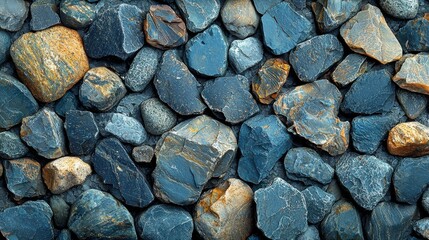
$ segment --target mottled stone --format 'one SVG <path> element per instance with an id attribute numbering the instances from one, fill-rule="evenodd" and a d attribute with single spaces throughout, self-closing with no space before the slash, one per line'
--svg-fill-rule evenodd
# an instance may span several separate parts
<path id="1" fill-rule="evenodd" d="M 4 31 L 0 31 L 0 64 L 4 63 L 7 59 L 9 55 L 10 45 L 11 47 L 12 42 L 11 38 L 8 32 Z"/>
<path id="2" fill-rule="evenodd" d="M 150 163 L 154 155 L 154 149 L 150 146 L 146 145 L 142 145 L 140 146 L 134 147 L 132 151 L 132 157 L 136 163 Z"/>
<path id="3" fill-rule="evenodd" d="M 429 95 L 429 54 L 421 53 L 422 54 L 417 54 L 411 57 L 406 58 L 399 70 L 393 77 L 392 79 L 398 86 L 402 88 L 410 91 L 424 94 Z"/>
<path id="4" fill-rule="evenodd" d="M 9 131 L 3 131 L 5 132 L 0 132 L 0 158 L 7 159 L 13 159 L 20 158 L 24 156 L 28 153 L 29 150 L 24 144 L 21 140 L 19 136 L 13 132 Z"/>
<path id="5" fill-rule="evenodd" d="M 56 26 L 45 30 L 34 33 L 30 32 L 23 35 L 14 42 L 11 47 L 11 56 L 17 69 L 18 75 L 24 84 L 28 87 L 35 98 L 42 102 L 51 102 L 60 98 L 81 79 L 89 68 L 88 60 L 86 56 L 81 38 L 77 31 L 61 26 Z"/>
<path id="6" fill-rule="evenodd" d="M 126 208 L 109 194 L 95 189 L 91 189 L 84 192 L 72 206 L 68 225 L 69 229 L 80 239 L 122 239 L 137 240 L 137 235 L 135 230 L 133 218 Z"/>
<path id="7" fill-rule="evenodd" d="M 58 14 L 58 8 L 55 0 L 35 0 L 31 5 L 30 9 L 31 17 L 30 26 L 33 31 L 38 31 L 43 30 L 61 23 L 60 18 Z"/>
<path id="8" fill-rule="evenodd" d="M 4 0 L 0 2 L 0 28 L 5 30 L 14 32 L 20 30 L 23 25 L 26 18 L 28 14 L 28 4 L 23 0 Z"/>
<path id="9" fill-rule="evenodd" d="M 220 14 L 221 14 L 222 21 L 227 30 L 233 35 L 241 39 L 243 39 L 255 33 L 258 27 L 259 23 L 259 16 L 256 11 L 251 0 L 226 0 L 223 6 Z"/>
<path id="10" fill-rule="evenodd" d="M 346 21 L 357 13 L 360 9 L 362 0 L 317 0 L 311 4 L 312 9 L 315 15 L 315 19 L 318 27 L 320 31 L 325 32 L 329 32 L 339 27 Z"/>
<path id="11" fill-rule="evenodd" d="M 411 19 L 415 18 L 418 12 L 419 5 L 419 1 L 417 0 L 380 0 L 380 6 L 384 12 L 396 18 L 403 19 Z"/>
<path id="12" fill-rule="evenodd" d="M 76 95 L 75 95 L 70 91 L 68 91 L 63 97 L 56 102 L 54 109 L 57 115 L 62 116 L 60 117 L 65 117 L 66 113 L 72 110 L 77 110 L 79 105 L 78 99 Z"/>
<path id="13" fill-rule="evenodd" d="M 418 93 L 416 93 L 401 89 L 398 89 L 396 93 L 397 98 L 408 118 L 413 119 L 415 119 L 426 109 L 428 101 L 426 96 Z"/>
<path id="14" fill-rule="evenodd" d="M 83 0 L 63 0 L 60 4 L 60 12 L 61 22 L 66 26 L 75 29 L 83 29 L 91 25 L 96 17 L 96 5 L 87 2 Z"/>
<path id="15" fill-rule="evenodd" d="M 429 17 L 423 17 L 412 20 L 408 21 L 406 25 L 399 29 L 396 36 L 401 44 L 403 49 L 410 52 L 429 51 Z"/>
<path id="16" fill-rule="evenodd" d="M 243 40 L 234 40 L 231 44 L 228 53 L 229 60 L 237 73 L 241 73 L 257 64 L 262 60 L 263 56 L 263 48 L 262 44 L 258 39 L 253 37 L 250 37 Z"/>
<path id="17" fill-rule="evenodd" d="M 124 82 L 127 87 L 132 91 L 137 92 L 143 91 L 153 78 L 157 70 L 162 56 L 162 52 L 156 49 L 149 47 L 143 47 L 134 58 L 132 63 L 125 77 Z"/>
<path id="18" fill-rule="evenodd" d="M 419 234 L 426 239 L 429 239 L 429 218 L 424 218 L 419 220 L 414 223 L 413 230 Z"/>
<path id="19" fill-rule="evenodd" d="M 142 144 L 147 139 L 147 135 L 146 131 L 140 122 L 133 118 L 115 112 L 107 123 L 104 129 L 107 133 L 112 135 L 118 138 L 122 142 L 131 144 L 136 146 Z"/>
<path id="20" fill-rule="evenodd" d="M 257 227 L 262 230 L 265 236 L 271 239 L 294 239 L 304 232 L 307 227 L 307 211 L 305 199 L 301 192 L 300 192 L 281 178 L 276 178 L 273 183 L 273 184 L 265 188 L 260 189 L 255 192 L 254 199 L 256 204 L 257 222 Z"/>
<path id="21" fill-rule="evenodd" d="M 231 129 L 227 126 L 205 115 L 203 115 L 182 122 L 177 125 L 171 130 L 163 135 L 162 139 L 158 142 L 155 152 L 157 158 L 156 163 L 156 167 L 152 174 L 154 181 L 154 191 L 157 198 L 165 202 L 170 202 L 179 205 L 188 205 L 196 202 L 200 196 L 204 186 L 210 178 L 223 176 L 229 168 L 237 150 L 237 141 Z"/>
<path id="22" fill-rule="evenodd" d="M 302 191 L 304 197 L 306 202 L 308 213 L 308 222 L 314 224 L 315 224 L 323 220 L 324 217 L 330 212 L 332 207 L 335 202 L 335 197 L 331 194 L 324 191 L 318 187 L 314 186 L 311 186 Z"/>
<path id="23" fill-rule="evenodd" d="M 429 168 L 429 157 L 425 156 L 426 157 L 414 158 L 405 158 L 400 161 L 395 170 L 392 181 L 394 186 L 395 194 L 397 201 L 411 204 L 415 204 L 421 196 L 429 183 L 429 177 L 427 173 L 427 169 Z"/>
<path id="24" fill-rule="evenodd" d="M 95 122 L 94 116 L 91 112 L 85 111 L 72 110 L 72 111 L 67 112 L 64 125 L 67 136 L 69 143 L 69 149 L 72 155 L 83 155 L 90 154 L 94 149 L 97 141 L 99 137 L 99 130 Z"/>
<path id="25" fill-rule="evenodd" d="M 147 131 L 151 134 L 156 135 L 160 135 L 166 132 L 175 126 L 177 121 L 177 118 L 174 112 L 167 106 L 158 99 L 156 98 L 152 98 L 143 102 L 140 107 L 144 126 Z"/>
<path id="26" fill-rule="evenodd" d="M 208 27 L 212 23 L 213 23 L 218 16 L 220 11 L 220 4 L 219 0 L 175 0 L 176 4 L 179 8 L 186 21 L 186 26 L 190 32 L 199 32 L 203 30 Z"/>
<path id="27" fill-rule="evenodd" d="M 387 141 L 387 147 L 390 154 L 400 156 L 409 156 L 416 157 L 425 155 L 429 154 L 429 127 L 426 126 L 418 122 L 408 122 L 404 123 L 401 123 L 397 125 L 390 130 L 389 135 Z"/>
<path id="28" fill-rule="evenodd" d="M 342 61 L 341 61 L 332 73 L 331 77 L 333 82 L 339 86 L 343 87 L 353 82 L 370 68 L 372 64 L 368 61 L 366 56 L 363 56 L 359 54 L 350 54 Z"/>
<path id="29" fill-rule="evenodd" d="M 69 213 L 70 207 L 65 201 L 63 198 L 57 195 L 52 195 L 49 200 L 49 204 L 53 212 L 53 218 L 55 225 L 61 228 L 65 228 L 67 226 L 67 222 L 69 217 Z"/>

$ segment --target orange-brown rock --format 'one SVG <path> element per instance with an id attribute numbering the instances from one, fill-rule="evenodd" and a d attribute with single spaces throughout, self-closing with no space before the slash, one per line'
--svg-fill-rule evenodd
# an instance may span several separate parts
<path id="1" fill-rule="evenodd" d="M 36 99 L 42 102 L 51 102 L 60 98 L 81 79 L 89 68 L 88 60 L 84 50 L 82 40 L 77 31 L 61 26 L 56 26 L 45 30 L 37 32 L 30 32 L 25 34 L 16 40 L 11 46 L 10 53 L 17 70 L 19 77 L 28 88 Z"/>
<path id="2" fill-rule="evenodd" d="M 418 122 L 407 122 L 405 123 L 401 123 L 392 128 L 389 133 L 387 141 L 387 147 L 390 154 L 400 156 L 407 156 L 416 157 L 425 155 L 429 154 L 429 127 L 426 126 Z"/>

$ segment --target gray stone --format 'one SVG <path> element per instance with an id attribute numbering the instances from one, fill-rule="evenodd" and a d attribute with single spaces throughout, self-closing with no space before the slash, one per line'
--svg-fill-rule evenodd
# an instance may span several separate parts
<path id="1" fill-rule="evenodd" d="M 12 43 L 11 38 L 8 32 L 4 31 L 0 31 L 0 64 L 3 64 L 7 59 L 10 54 L 9 53 L 10 47 Z"/>
<path id="2" fill-rule="evenodd" d="M 408 118 L 413 119 L 415 119 L 426 109 L 428 101 L 426 96 L 421 94 L 408 91 L 402 89 L 398 89 L 396 93 L 397 98 Z"/>
<path id="3" fill-rule="evenodd" d="M 58 14 L 58 8 L 55 0 L 36 0 L 31 4 L 30 9 L 31 17 L 30 26 L 33 31 L 38 31 L 43 30 L 61 23 L 60 18 Z"/>
<path id="4" fill-rule="evenodd" d="M 362 0 L 318 0 L 314 2 L 313 1 L 311 6 L 315 16 L 319 30 L 323 32 L 329 32 L 339 27 L 346 21 L 353 16 L 359 11 L 361 6 Z"/>
<path id="5" fill-rule="evenodd" d="M 137 54 L 134 59 L 125 77 L 124 82 L 127 87 L 132 91 L 137 92 L 143 91 L 153 78 L 159 65 L 162 55 L 161 51 L 151 47 L 143 47 Z"/>
<path id="6" fill-rule="evenodd" d="M 7 131 L 3 132 L 0 132 L 0 158 L 7 159 L 13 159 L 20 158 L 24 156 L 28 153 L 29 149 L 23 143 L 18 135 L 11 131 Z"/>
<path id="7" fill-rule="evenodd" d="M 167 106 L 158 99 L 156 98 L 152 98 L 145 101 L 141 104 L 141 113 L 145 129 L 151 134 L 156 135 L 160 135 L 166 132 L 175 126 L 177 121 L 177 118 L 174 112 Z"/>
<path id="8" fill-rule="evenodd" d="M 0 2 L 0 28 L 9 31 L 15 32 L 21 29 L 28 14 L 28 4 L 23 0 L 4 0 Z"/>
<path id="9" fill-rule="evenodd" d="M 373 64 L 367 60 L 367 57 L 359 54 L 349 54 L 344 60 L 340 62 L 333 72 L 331 76 L 334 83 L 342 87 L 343 87 L 353 82 L 360 76 L 366 72 Z"/>
<path id="10" fill-rule="evenodd" d="M 75 29 L 83 29 L 91 25 L 96 17 L 96 5 L 83 0 L 63 0 L 60 4 L 60 12 L 61 22 L 66 26 Z"/>
<path id="11" fill-rule="evenodd" d="M 114 113 L 106 125 L 104 129 L 106 132 L 118 138 L 122 142 L 131 144 L 135 146 L 142 144 L 147 139 L 147 135 L 146 131 L 140 122 L 135 119 L 131 117 L 128 117 L 122 114 Z"/>
<path id="12" fill-rule="evenodd" d="M 412 52 L 419 51 L 417 52 L 424 51 L 429 51 L 429 19 L 424 17 L 420 17 L 422 18 L 417 18 L 413 20 L 408 21 L 406 25 L 399 29 L 396 36 L 401 44 L 403 49 Z"/>
<path id="13" fill-rule="evenodd" d="M 418 12 L 419 5 L 419 1 L 417 0 L 380 0 L 380 5 L 383 11 L 396 18 L 405 19 L 411 19 L 415 18 Z"/>
<path id="14" fill-rule="evenodd" d="M 140 146 L 134 147 L 132 151 L 132 156 L 135 162 L 140 163 L 150 163 L 154 155 L 154 149 L 150 146 L 146 145 L 142 145 Z"/>
<path id="15" fill-rule="evenodd" d="M 323 219 L 330 211 L 332 207 L 335 202 L 335 197 L 331 194 L 324 191 L 318 187 L 312 186 L 305 189 L 302 193 L 306 202 L 308 213 L 308 222 L 314 224 L 315 224 L 323 220 Z"/>
<path id="16" fill-rule="evenodd" d="M 304 233 L 298 236 L 297 240 L 320 240 L 319 232 L 317 228 L 315 226 L 311 225 L 312 226 L 308 226 L 308 227 Z"/>
<path id="17" fill-rule="evenodd" d="M 94 149 L 97 141 L 99 137 L 99 131 L 98 127 L 95 122 L 94 116 L 91 112 L 85 111 L 72 110 L 72 111 L 67 112 L 64 126 L 67 136 L 69 143 L 69 149 L 71 154 L 76 155 L 86 155 L 91 153 Z"/>
<path id="18" fill-rule="evenodd" d="M 220 11 L 220 4 L 219 0 L 175 0 L 176 4 L 179 8 L 186 21 L 186 25 L 188 30 L 195 33 L 203 30 L 208 27 L 212 23 L 213 23 L 218 16 Z"/>
<path id="19" fill-rule="evenodd" d="M 243 39 L 255 33 L 257 28 L 259 24 L 259 16 L 256 11 L 251 0 L 226 0 L 223 5 L 221 12 L 222 21 L 227 30 L 233 35 L 241 39 Z"/>
<path id="20" fill-rule="evenodd" d="M 128 94 L 123 98 L 121 100 L 118 104 L 114 109 L 114 112 L 123 114 L 127 116 L 132 117 L 140 121 L 141 121 L 141 114 L 140 107 L 142 102 L 146 100 L 156 96 L 155 90 L 153 86 L 149 85 L 142 93 L 134 93 Z"/>
<path id="21" fill-rule="evenodd" d="M 415 204 L 419 200 L 429 183 L 429 177 L 426 170 L 429 168 L 429 159 L 428 155 L 423 157 L 415 158 L 405 158 L 400 161 L 395 170 L 392 181 L 394 188 L 396 200 L 403 203 Z"/>
<path id="22" fill-rule="evenodd" d="M 57 195 L 52 195 L 49 201 L 49 203 L 51 208 L 53 212 L 53 219 L 56 226 L 61 228 L 65 228 L 67 225 L 69 214 L 70 206 L 67 204 L 63 198 Z"/>
<path id="23" fill-rule="evenodd" d="M 419 234 L 426 239 L 429 239 L 429 218 L 424 218 L 419 220 L 414 223 L 413 230 Z"/>
<path id="24" fill-rule="evenodd" d="M 237 73 L 241 73 L 257 64 L 262 60 L 263 56 L 263 50 L 262 43 L 258 39 L 253 37 L 250 37 L 243 40 L 234 40 L 231 44 L 228 54 L 229 59 L 232 65 Z"/>

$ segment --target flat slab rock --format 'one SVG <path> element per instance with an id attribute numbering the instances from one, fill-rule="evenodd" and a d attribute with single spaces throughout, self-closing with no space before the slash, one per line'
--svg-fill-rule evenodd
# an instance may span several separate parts
<path id="1" fill-rule="evenodd" d="M 394 75 L 392 79 L 398 86 L 402 88 L 410 91 L 424 94 L 429 95 L 429 54 L 425 53 L 421 53 L 415 55 L 411 57 L 407 57 L 403 63 L 399 71 Z"/>

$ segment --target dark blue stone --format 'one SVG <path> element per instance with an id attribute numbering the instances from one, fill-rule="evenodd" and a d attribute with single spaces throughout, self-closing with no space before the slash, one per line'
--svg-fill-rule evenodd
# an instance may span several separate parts
<path id="1" fill-rule="evenodd" d="M 3 181 L 0 181 L 0 212 L 1 212 L 8 208 L 15 206 L 15 203 L 11 200 L 9 196 L 10 194 L 6 188 L 7 187 L 3 187 Z"/>
<path id="2" fill-rule="evenodd" d="M 55 107 L 54 109 L 57 114 L 62 117 L 65 117 L 66 113 L 72 110 L 74 110 L 78 109 L 78 100 L 77 98 L 72 92 L 68 91 L 63 97 L 56 102 Z"/>
<path id="3" fill-rule="evenodd" d="M 92 113 L 88 111 L 81 111 L 73 110 L 66 113 L 65 128 L 67 136 L 69 143 L 69 147 L 71 154 L 76 155 L 85 155 L 90 154 L 93 150 L 98 139 L 99 135 L 99 131 Z"/>
<path id="4" fill-rule="evenodd" d="M 415 119 L 426 109 L 428 101 L 426 96 L 425 95 L 414 92 L 412 92 L 399 88 L 396 93 L 398 100 L 406 114 L 408 118 L 413 119 Z"/>
<path id="5" fill-rule="evenodd" d="M 0 132 L 0 158 L 7 159 L 13 159 L 20 158 L 24 156 L 28 153 L 29 149 L 23 143 L 18 135 L 11 131 L 3 131 L 5 132 Z"/>
<path id="6" fill-rule="evenodd" d="M 396 199 L 399 202 L 414 204 L 418 201 L 429 183 L 429 176 L 427 173 L 427 169 L 429 169 L 429 156 L 423 156 L 425 157 L 413 158 L 405 158 L 401 160 L 396 168 L 394 173 L 392 182 L 394 187 Z"/>
<path id="7" fill-rule="evenodd" d="M 199 32 L 203 30 L 209 26 L 213 21 L 215 21 L 219 14 L 221 5 L 219 0 L 177 0 L 175 1 L 186 21 L 186 26 L 189 31 L 194 32 Z"/>
<path id="8" fill-rule="evenodd" d="M 33 31 L 38 31 L 46 29 L 52 26 L 57 25 L 61 23 L 60 18 L 58 14 L 58 7 L 55 0 L 37 0 L 32 3 L 30 8 L 31 16 L 30 26 Z"/>
<path id="9" fill-rule="evenodd" d="M 65 0 L 60 2 L 60 15 L 62 23 L 66 26 L 75 29 L 83 29 L 89 26 L 93 22 L 96 17 L 96 5 L 80 0 Z"/>
<path id="10" fill-rule="evenodd" d="M 67 226 L 67 222 L 69 217 L 69 213 L 70 207 L 65 201 L 63 198 L 57 195 L 53 195 L 49 200 L 49 204 L 53 212 L 53 218 L 55 225 L 61 228 L 65 228 Z"/>
<path id="11" fill-rule="evenodd" d="M 311 225 L 312 226 L 308 226 L 308 227 L 304 233 L 299 236 L 298 236 L 297 240 L 320 240 L 319 232 L 317 228 L 316 227 Z"/>
<path id="12" fill-rule="evenodd" d="M 134 59 L 128 71 L 124 80 L 125 85 L 132 91 L 137 92 L 143 91 L 148 85 L 155 75 L 157 69 L 162 56 L 162 51 L 151 47 L 143 47 L 137 54 Z"/>
<path id="13" fill-rule="evenodd" d="M 406 25 L 397 32 L 396 36 L 399 41 L 404 49 L 410 52 L 429 51 L 429 19 L 423 17 L 412 20 L 408 21 Z"/>
<path id="14" fill-rule="evenodd" d="M 28 8 L 29 4 L 23 0 L 4 0 L 0 2 L 0 28 L 5 30 L 15 32 L 21 29 L 28 14 Z"/>
<path id="15" fill-rule="evenodd" d="M 424 218 L 415 222 L 413 227 L 414 231 L 418 233 L 420 235 L 426 239 L 428 239 L 429 237 L 429 218 Z"/>
<path id="16" fill-rule="evenodd" d="M 324 191 L 318 187 L 312 186 L 304 190 L 302 193 L 306 201 L 307 208 L 308 212 L 308 222 L 314 224 L 320 222 L 330 211 L 332 207 L 335 202 L 335 197 L 331 194 Z"/>
<path id="17" fill-rule="evenodd" d="M 339 86 L 343 87 L 353 82 L 360 76 L 372 67 L 373 63 L 372 61 L 368 61 L 366 56 L 358 54 L 353 54 L 348 55 L 341 61 L 332 73 L 331 77 L 333 82 Z"/>
<path id="18" fill-rule="evenodd" d="M 253 0 L 254 5 L 258 13 L 263 14 L 271 8 L 275 6 L 284 0 Z"/>
<path id="19" fill-rule="evenodd" d="M 132 93 L 127 95 L 123 98 L 121 100 L 115 108 L 114 112 L 120 113 L 127 116 L 132 117 L 140 121 L 141 121 L 141 114 L 140 107 L 141 103 L 150 98 L 154 97 L 155 95 L 155 91 L 153 87 L 154 86 L 150 86 L 145 89 L 142 93 Z"/>
<path id="20" fill-rule="evenodd" d="M 361 6 L 362 0 L 317 0 L 312 3 L 312 7 L 317 23 L 319 29 L 323 32 L 329 32 L 339 27 L 340 26 L 359 11 Z"/>
<path id="21" fill-rule="evenodd" d="M 9 55 L 9 53 L 10 47 L 12 43 L 11 38 L 8 32 L 4 31 L 0 31 L 0 64 L 4 63 L 7 59 Z"/>

